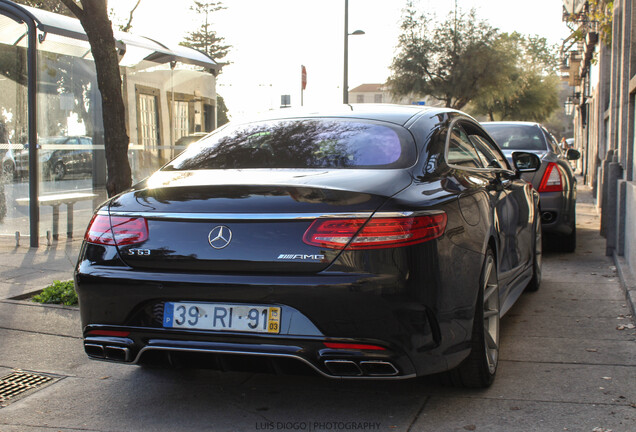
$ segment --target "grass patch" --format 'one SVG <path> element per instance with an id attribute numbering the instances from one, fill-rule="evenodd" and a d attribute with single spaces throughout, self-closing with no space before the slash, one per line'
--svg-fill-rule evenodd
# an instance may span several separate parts
<path id="1" fill-rule="evenodd" d="M 32 297 L 33 302 L 52 304 L 62 304 L 68 306 L 74 306 L 78 305 L 78 298 L 74 288 L 74 284 L 72 280 L 67 281 L 55 281 L 44 289 L 41 293 Z"/>

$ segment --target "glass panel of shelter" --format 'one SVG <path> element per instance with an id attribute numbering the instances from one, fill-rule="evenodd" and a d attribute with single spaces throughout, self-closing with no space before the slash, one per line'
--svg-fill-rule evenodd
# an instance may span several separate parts
<path id="1" fill-rule="evenodd" d="M 40 233 L 43 238 L 48 234 L 51 241 L 58 236 L 81 237 L 95 207 L 105 199 L 106 170 L 101 100 L 89 44 L 84 41 L 51 34 L 44 35 L 38 46 L 37 65 L 37 105 L 38 169 L 40 204 Z M 121 62 L 122 85 L 127 114 L 128 133 L 130 138 L 129 159 L 133 173 L 133 183 L 142 180 L 184 149 L 186 145 L 174 146 L 177 139 L 199 132 L 208 132 L 216 127 L 216 95 L 214 75 L 198 68 L 174 62 L 162 64 L 145 60 L 155 51 L 129 45 Z M 27 104 L 27 66 L 26 62 L 27 26 L 0 14 L 0 155 L 3 164 L 0 182 L 0 238 L 12 238 L 18 230 L 22 237 L 29 235 L 29 166 Z M 154 91 L 137 98 L 136 87 L 150 88 Z M 169 106 L 169 95 L 179 95 L 173 106 Z"/>
<path id="2" fill-rule="evenodd" d="M 27 25 L 20 24 L 6 16 L 0 15 L 0 158 L 2 162 L 2 169 L 0 179 L 0 242 L 11 241 L 16 231 L 22 230 L 29 225 L 28 196 L 28 183 L 23 180 L 23 168 L 28 166 L 29 158 L 26 146 L 28 142 L 27 55 Z"/>

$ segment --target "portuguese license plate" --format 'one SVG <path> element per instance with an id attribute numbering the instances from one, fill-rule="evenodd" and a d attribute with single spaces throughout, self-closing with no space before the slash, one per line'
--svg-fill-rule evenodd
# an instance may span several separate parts
<path id="1" fill-rule="evenodd" d="M 167 328 L 199 329 L 203 330 L 234 331 L 260 333 L 280 333 L 281 308 L 277 307 L 258 305 L 246 305 L 211 303 L 166 302 L 164 307 L 163 326 Z"/>

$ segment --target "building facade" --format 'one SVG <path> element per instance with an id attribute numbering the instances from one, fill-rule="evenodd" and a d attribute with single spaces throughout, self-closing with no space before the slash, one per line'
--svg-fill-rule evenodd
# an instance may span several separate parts
<path id="1" fill-rule="evenodd" d="M 439 106 L 442 104 L 431 97 L 421 97 L 414 95 L 403 96 L 399 97 L 392 94 L 389 87 L 385 84 L 369 83 L 367 84 L 362 84 L 349 91 L 349 103 L 383 103 L 407 105 L 424 105 Z"/>
<path id="2" fill-rule="evenodd" d="M 634 145 L 636 86 L 636 0 L 614 0 L 613 3 L 600 0 L 599 5 L 606 18 L 597 21 L 590 19 L 592 10 L 595 6 L 589 2 L 564 1 L 564 17 L 576 26 L 577 34 L 582 35 L 580 39 L 567 41 L 564 45 L 565 68 L 575 89 L 572 100 L 576 108 L 575 119 L 575 140 L 584 155 L 582 171 L 585 182 L 593 187 L 596 203 L 601 215 L 601 233 L 606 239 L 606 254 L 613 257 L 620 268 L 626 269 L 629 278 L 636 273 L 636 183 L 634 179 L 635 158 Z"/>

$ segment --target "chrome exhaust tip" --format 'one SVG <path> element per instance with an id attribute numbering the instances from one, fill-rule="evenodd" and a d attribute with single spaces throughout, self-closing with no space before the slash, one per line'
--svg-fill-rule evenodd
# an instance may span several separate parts
<path id="1" fill-rule="evenodd" d="M 355 362 L 347 360 L 325 360 L 324 363 L 326 367 L 332 375 L 339 376 L 362 376 L 362 371 L 358 365 Z"/>
<path id="2" fill-rule="evenodd" d="M 98 358 L 105 358 L 105 356 L 104 347 L 101 345 L 88 343 L 84 343 L 84 348 L 86 353 L 89 357 Z"/>
<path id="3" fill-rule="evenodd" d="M 360 366 L 364 374 L 370 376 L 394 376 L 399 374 L 399 372 L 395 366 L 392 363 L 384 361 L 361 361 Z"/>
<path id="4" fill-rule="evenodd" d="M 106 346 L 104 350 L 105 356 L 106 359 L 115 361 L 124 362 L 129 361 L 129 357 L 130 351 L 127 347 L 111 346 Z"/>

